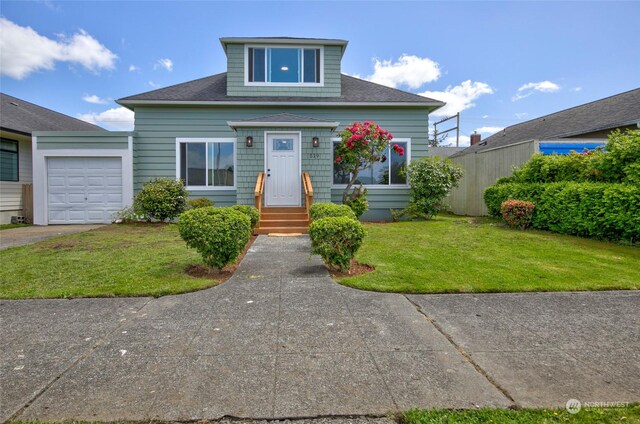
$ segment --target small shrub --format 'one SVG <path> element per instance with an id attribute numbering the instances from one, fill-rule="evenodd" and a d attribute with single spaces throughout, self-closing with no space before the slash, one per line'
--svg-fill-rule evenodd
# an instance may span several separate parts
<path id="1" fill-rule="evenodd" d="M 444 208 L 443 200 L 449 193 L 452 188 L 457 187 L 460 180 L 463 174 L 462 168 L 458 165 L 454 164 L 447 158 L 441 159 L 438 157 L 428 157 L 413 162 L 409 165 L 410 203 L 414 212 L 429 219 L 439 212 Z"/>
<path id="2" fill-rule="evenodd" d="M 531 224 L 535 206 L 532 202 L 512 199 L 502 202 L 501 207 L 501 213 L 503 218 L 510 226 L 522 229 L 523 230 L 527 229 Z"/>
<path id="3" fill-rule="evenodd" d="M 118 224 L 122 223 L 126 224 L 129 223 L 133 223 L 146 220 L 145 216 L 140 214 L 135 210 L 134 206 L 130 206 L 114 212 L 112 222 Z"/>
<path id="4" fill-rule="evenodd" d="M 230 208 L 241 212 L 249 217 L 251 222 L 251 228 L 254 229 L 258 224 L 260 220 L 260 214 L 257 208 L 253 206 L 247 205 L 235 205 Z"/>
<path id="5" fill-rule="evenodd" d="M 251 220 L 246 214 L 231 208 L 223 208 L 206 207 L 188 210 L 179 216 L 178 227 L 181 238 L 185 241 L 188 247 L 196 249 L 201 255 L 205 264 L 220 269 L 236 260 L 251 237 Z"/>
<path id="6" fill-rule="evenodd" d="M 350 269 L 350 262 L 362 244 L 365 234 L 364 228 L 360 222 L 352 218 L 344 216 L 338 217 L 328 217 L 314 220 L 309 227 L 309 233 L 312 243 L 313 253 L 320 255 L 326 264 L 333 267 L 337 267 L 341 271 Z"/>
<path id="7" fill-rule="evenodd" d="M 311 221 L 313 221 L 328 217 L 347 217 L 352 219 L 357 220 L 356 215 L 350 207 L 346 205 L 341 205 L 330 203 L 313 203 L 310 209 L 310 217 Z"/>
<path id="8" fill-rule="evenodd" d="M 200 198 L 188 199 L 187 204 L 190 209 L 194 209 L 214 206 L 215 203 L 209 199 L 205 197 L 198 197 Z"/>
<path id="9" fill-rule="evenodd" d="M 137 195 L 134 201 L 134 208 L 138 213 L 143 215 L 150 219 L 156 219 L 162 221 L 175 218 L 185 210 L 186 204 L 187 191 L 182 180 L 175 180 L 167 178 L 160 178 L 144 183 L 142 190 Z"/>
<path id="10" fill-rule="evenodd" d="M 367 190 L 361 186 L 359 192 L 353 197 L 346 201 L 346 205 L 350 207 L 358 219 L 368 210 L 368 202 L 366 198 Z"/>

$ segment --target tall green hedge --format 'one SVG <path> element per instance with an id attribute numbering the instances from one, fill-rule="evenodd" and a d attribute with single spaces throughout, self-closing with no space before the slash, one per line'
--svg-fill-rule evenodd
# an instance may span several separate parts
<path id="1" fill-rule="evenodd" d="M 500 216 L 500 206 L 502 202 L 510 199 L 527 200 L 532 202 L 536 205 L 532 224 L 534 228 L 549 230 L 566 234 L 612 240 L 622 240 L 636 243 L 640 242 L 640 186 L 631 184 L 559 182 L 560 183 L 504 183 L 488 187 L 484 193 L 484 199 L 491 216 Z"/>

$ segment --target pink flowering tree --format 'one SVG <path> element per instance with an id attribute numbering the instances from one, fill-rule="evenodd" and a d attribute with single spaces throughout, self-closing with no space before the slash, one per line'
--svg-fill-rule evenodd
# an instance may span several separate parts
<path id="1" fill-rule="evenodd" d="M 391 145 L 393 134 L 371 121 L 355 122 L 340 133 L 341 141 L 335 149 L 335 161 L 342 173 L 350 177 L 342 197 L 343 204 L 349 204 L 367 192 L 361 186 L 353 188 L 358 178 L 359 170 L 370 167 L 376 162 L 383 162 L 387 160 L 385 153 L 390 145 L 395 152 L 400 156 L 404 155 L 404 149 L 397 144 Z"/>

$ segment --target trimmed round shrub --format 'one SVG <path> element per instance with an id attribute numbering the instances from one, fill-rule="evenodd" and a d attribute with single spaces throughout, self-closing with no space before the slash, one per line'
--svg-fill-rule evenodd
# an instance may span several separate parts
<path id="1" fill-rule="evenodd" d="M 202 256 L 203 260 L 206 265 L 220 269 L 236 260 L 251 237 L 251 221 L 247 215 L 231 208 L 223 208 L 205 207 L 190 210 L 179 216 L 178 227 L 181 238 L 185 241 L 188 247 L 196 249 Z"/>
<path id="2" fill-rule="evenodd" d="M 349 206 L 345 205 L 340 205 L 332 203 L 313 203 L 310 209 L 310 217 L 311 221 L 313 221 L 328 217 L 346 217 L 355 220 L 357 220 L 356 214 L 354 212 Z"/>
<path id="3" fill-rule="evenodd" d="M 501 203 L 501 213 L 503 218 L 510 226 L 522 229 L 523 230 L 527 229 L 531 224 L 535 206 L 532 202 L 512 199 L 505 201 Z"/>
<path id="4" fill-rule="evenodd" d="M 187 201 L 187 206 L 188 204 L 189 208 L 194 209 L 214 206 L 215 202 L 214 202 L 209 199 L 205 197 L 201 197 L 197 198 L 191 199 Z"/>
<path id="5" fill-rule="evenodd" d="M 313 253 L 320 255 L 327 265 L 338 268 L 341 271 L 350 269 L 350 262 L 362 244 L 365 234 L 364 228 L 360 222 L 350 217 L 342 216 L 340 217 L 328 217 L 319 219 L 312 222 L 309 228 L 309 233 L 312 244 Z"/>
<path id="6" fill-rule="evenodd" d="M 254 229 L 258 224 L 260 220 L 260 214 L 257 208 L 253 206 L 247 205 L 235 205 L 230 208 L 241 212 L 249 217 L 251 222 L 251 228 Z"/>
<path id="7" fill-rule="evenodd" d="M 175 180 L 167 178 L 160 178 L 144 183 L 142 189 L 136 196 L 134 202 L 134 208 L 138 214 L 143 215 L 151 219 L 162 221 L 174 219 L 182 213 L 186 208 L 187 191 L 182 180 Z"/>

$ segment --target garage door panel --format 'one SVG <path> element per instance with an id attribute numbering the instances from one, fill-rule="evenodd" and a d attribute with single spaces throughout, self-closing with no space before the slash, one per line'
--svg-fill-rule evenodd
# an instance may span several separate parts
<path id="1" fill-rule="evenodd" d="M 119 158 L 79 157 L 72 158 L 49 158 L 47 162 L 49 223 L 55 224 L 72 223 L 110 223 L 114 212 L 122 209 L 122 162 Z"/>

